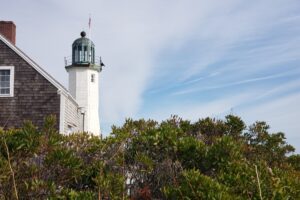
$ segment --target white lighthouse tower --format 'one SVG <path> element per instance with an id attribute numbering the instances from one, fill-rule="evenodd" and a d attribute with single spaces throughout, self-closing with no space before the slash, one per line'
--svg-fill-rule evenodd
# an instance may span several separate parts
<path id="1" fill-rule="evenodd" d="M 80 33 L 81 37 L 75 40 L 72 45 L 72 61 L 69 65 L 66 61 L 66 69 L 69 75 L 69 91 L 76 100 L 79 105 L 79 111 L 82 115 L 82 127 L 83 131 L 91 133 L 97 135 L 101 134 L 100 132 L 99 107 L 99 73 L 101 72 L 103 64 L 100 59 L 95 62 L 95 47 L 93 43 L 90 39 L 86 37 L 86 33 L 84 31 Z"/>

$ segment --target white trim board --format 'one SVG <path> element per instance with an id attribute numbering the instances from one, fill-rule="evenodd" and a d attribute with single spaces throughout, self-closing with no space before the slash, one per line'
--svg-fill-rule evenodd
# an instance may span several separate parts
<path id="1" fill-rule="evenodd" d="M 13 97 L 14 95 L 14 66 L 0 66 L 0 70 L 10 70 L 10 88 L 9 86 L 10 91 L 9 94 L 0 94 L 0 98 L 3 97 Z"/>

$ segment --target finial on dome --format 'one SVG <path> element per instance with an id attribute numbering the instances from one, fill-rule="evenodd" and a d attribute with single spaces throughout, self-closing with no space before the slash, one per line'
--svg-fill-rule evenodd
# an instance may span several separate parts
<path id="1" fill-rule="evenodd" d="M 80 33 L 81 37 L 85 37 L 86 36 L 86 32 L 84 31 L 83 31 Z"/>

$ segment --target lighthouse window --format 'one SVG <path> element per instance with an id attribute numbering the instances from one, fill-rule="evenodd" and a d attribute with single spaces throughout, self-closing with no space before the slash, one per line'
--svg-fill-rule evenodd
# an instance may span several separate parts
<path id="1" fill-rule="evenodd" d="M 79 61 L 83 61 L 83 58 L 82 47 L 80 44 L 78 47 L 79 57 Z"/>
<path id="2" fill-rule="evenodd" d="M 92 62 L 92 46 L 89 50 L 89 62 Z"/>
<path id="3" fill-rule="evenodd" d="M 13 80 L 14 74 L 14 68 L 13 66 L 9 66 L 5 67 L 4 66 L 0 66 L 0 97 L 12 97 L 13 95 L 13 85 L 14 78 Z"/>
<path id="4" fill-rule="evenodd" d="M 92 63 L 95 63 L 94 53 L 94 49 L 95 48 L 91 47 L 91 56 L 92 58 L 91 59 Z"/>
<path id="5" fill-rule="evenodd" d="M 95 82 L 95 74 L 92 74 L 91 77 L 91 82 Z"/>
<path id="6" fill-rule="evenodd" d="M 74 63 L 76 59 L 77 60 L 76 52 L 77 54 L 76 50 L 76 46 L 73 47 L 72 58 L 72 59 Z"/>
<path id="7" fill-rule="evenodd" d="M 84 46 L 84 61 L 85 61 L 89 60 L 87 59 L 88 57 L 87 50 L 87 46 Z"/>

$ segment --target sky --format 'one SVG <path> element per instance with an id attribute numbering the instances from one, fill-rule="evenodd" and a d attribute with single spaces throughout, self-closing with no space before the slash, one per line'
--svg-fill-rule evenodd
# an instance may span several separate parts
<path id="1" fill-rule="evenodd" d="M 0 0 L 0 20 L 14 21 L 17 27 L 17 46 L 68 89 L 68 75 L 64 67 L 64 56 L 71 56 L 71 46 L 82 30 L 88 31 L 88 20 L 91 15 L 91 38 L 96 46 L 96 55 L 101 56 L 106 66 L 100 74 L 100 118 L 103 135 L 109 134 L 111 125 L 121 125 L 127 118 L 164 120 L 174 115 L 193 121 L 206 117 L 222 119 L 229 114 L 239 115 L 249 126 L 256 121 L 265 121 L 271 126 L 271 132 L 285 132 L 288 143 L 296 147 L 296 152 L 300 154 L 300 7 L 299 0 L 188 0 L 183 1 L 177 0 L 129 0 L 125 1 L 83 0 L 43 0 Z"/>

